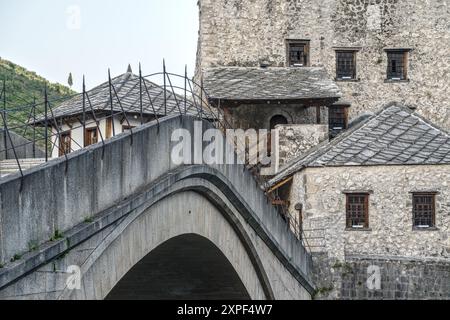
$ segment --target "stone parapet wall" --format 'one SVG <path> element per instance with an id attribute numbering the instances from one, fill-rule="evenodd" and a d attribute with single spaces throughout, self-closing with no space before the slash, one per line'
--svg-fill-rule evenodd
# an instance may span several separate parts
<path id="1" fill-rule="evenodd" d="M 39 146 L 35 145 L 33 147 L 33 142 L 28 140 L 13 132 L 9 130 L 9 136 L 7 133 L 5 136 L 5 130 L 0 130 L 0 161 L 3 160 L 15 159 L 15 155 L 19 159 L 45 158 L 45 152 L 41 150 Z M 11 141 L 14 146 L 14 150 L 11 144 Z"/>
<path id="2" fill-rule="evenodd" d="M 446 260 L 418 259 L 411 259 L 398 257 L 368 256 L 347 256 L 344 261 L 330 258 L 325 254 L 314 255 L 315 280 L 318 288 L 314 299 L 328 300 L 332 299 L 353 300 L 377 300 L 381 299 L 390 300 L 439 299 L 450 299 L 450 261 Z"/>

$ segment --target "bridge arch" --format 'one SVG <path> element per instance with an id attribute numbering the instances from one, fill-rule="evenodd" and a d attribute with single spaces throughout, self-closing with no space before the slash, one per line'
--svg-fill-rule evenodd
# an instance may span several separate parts
<path id="1" fill-rule="evenodd" d="M 221 296 L 215 296 L 215 290 L 219 288 L 227 293 L 227 287 L 238 290 L 229 295 L 229 299 L 274 299 L 271 287 L 263 270 L 258 256 L 251 243 L 242 243 L 249 237 L 238 233 L 239 227 L 230 223 L 230 218 L 225 216 L 221 208 L 217 208 L 200 190 L 185 190 L 181 184 L 159 201 L 140 213 L 131 214 L 121 221 L 93 252 L 82 266 L 82 289 L 75 291 L 66 289 L 60 299 L 93 299 L 118 298 L 122 289 L 129 288 L 135 278 L 146 263 L 152 265 L 152 253 L 160 256 L 169 249 L 186 249 L 179 240 L 187 239 L 199 247 L 190 249 L 194 253 L 201 249 L 208 250 L 211 254 L 202 256 L 214 266 L 222 265 L 222 269 L 214 274 L 214 270 L 197 280 L 203 281 L 209 278 L 220 282 L 211 287 L 204 287 L 201 283 L 196 286 L 194 277 L 184 284 L 192 288 L 191 293 L 198 290 L 198 298 L 224 298 Z M 182 274 L 172 275 L 173 287 L 171 293 L 165 288 L 154 287 L 150 292 L 144 288 L 138 289 L 146 291 L 150 295 L 158 291 L 162 294 L 168 294 L 167 298 L 189 298 L 191 294 L 175 293 L 184 283 L 177 282 L 177 277 L 182 277 Z M 193 257 L 185 263 L 190 267 L 199 266 L 199 257 Z M 179 262 L 183 254 L 176 251 L 170 263 Z M 149 279 L 154 278 L 161 269 L 150 270 Z M 222 278 L 218 278 L 217 273 L 225 272 Z M 157 299 L 163 296 L 152 296 Z"/>
<path id="2" fill-rule="evenodd" d="M 185 234 L 171 239 L 160 245 L 135 265 L 119 282 L 107 296 L 106 300 L 174 300 L 181 299 L 186 300 L 190 299 L 195 300 L 217 299 L 234 300 L 246 300 L 250 299 L 248 292 L 231 264 L 222 252 L 208 239 L 195 234 Z"/>
<path id="3" fill-rule="evenodd" d="M 232 266 L 251 298 L 258 299 L 309 299 L 315 289 L 311 279 L 311 257 L 270 202 L 250 172 L 240 165 L 197 165 L 177 166 L 170 161 L 171 133 L 175 127 L 194 131 L 196 119 L 191 117 L 166 117 L 158 123 L 150 123 L 122 135 L 107 141 L 104 146 L 94 145 L 69 155 L 67 160 L 57 159 L 41 167 L 30 170 L 22 177 L 12 175 L 0 184 L 1 205 L 0 212 L 2 235 L 0 242 L 0 263 L 7 263 L 0 271 L 0 298 L 55 299 L 104 299 L 132 268 L 150 253 L 166 241 L 187 234 L 194 234 L 207 239 L 219 249 Z M 72 291 L 67 288 L 68 267 L 81 266 L 82 290 Z M 36 243 L 38 248 L 27 252 L 30 243 Z M 211 128 L 212 124 L 204 122 L 204 128 Z M 22 259 L 13 260 L 19 253 Z"/>

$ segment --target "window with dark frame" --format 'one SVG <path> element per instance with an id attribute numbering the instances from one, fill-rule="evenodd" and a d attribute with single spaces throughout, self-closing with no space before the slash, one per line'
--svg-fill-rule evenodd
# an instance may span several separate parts
<path id="1" fill-rule="evenodd" d="M 408 62 L 408 50 L 391 50 L 387 52 L 388 63 L 387 74 L 387 80 L 396 80 L 398 81 L 403 80 L 407 80 Z"/>
<path id="2" fill-rule="evenodd" d="M 288 48 L 288 65 L 291 67 L 305 67 L 309 65 L 309 41 L 298 41 L 290 40 L 287 42 Z"/>
<path id="3" fill-rule="evenodd" d="M 94 128 L 86 128 L 85 133 L 85 137 L 84 141 L 85 147 L 95 144 L 98 142 L 98 130 L 95 126 Z"/>
<path id="4" fill-rule="evenodd" d="M 339 80 L 356 80 L 356 58 L 357 50 L 340 50 L 336 52 L 336 78 Z"/>
<path id="5" fill-rule="evenodd" d="M 336 137 L 339 133 L 348 128 L 348 107 L 346 106 L 333 106 L 328 109 L 329 128 L 331 137 Z"/>
<path id="6" fill-rule="evenodd" d="M 346 195 L 347 199 L 346 208 L 346 221 L 347 219 L 346 227 L 349 229 L 369 229 L 369 194 L 365 193 L 350 193 Z"/>
<path id="7" fill-rule="evenodd" d="M 436 204 L 435 206 L 436 198 L 436 193 L 413 193 L 413 226 L 420 229 L 433 228 L 435 227 L 435 212 Z"/>
<path id="8" fill-rule="evenodd" d="M 70 153 L 71 151 L 71 133 L 72 132 L 69 131 L 61 133 L 59 141 L 59 155 L 60 157 Z"/>

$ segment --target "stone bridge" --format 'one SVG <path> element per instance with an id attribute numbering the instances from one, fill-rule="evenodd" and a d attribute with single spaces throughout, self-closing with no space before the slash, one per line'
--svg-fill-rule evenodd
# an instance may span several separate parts
<path id="1" fill-rule="evenodd" d="M 171 162 L 171 135 L 174 129 L 183 128 L 193 132 L 195 118 L 176 116 L 161 119 L 160 124 L 153 122 L 98 144 L 70 154 L 67 159 L 60 158 L 24 172 L 23 180 L 18 173 L 7 177 L 0 182 L 1 209 L 0 215 L 0 299 L 229 299 L 310 299 L 315 289 L 311 281 L 311 257 L 267 198 L 251 174 L 241 165 L 208 165 L 176 166 Z M 211 128 L 211 123 L 203 122 L 204 129 Z"/>

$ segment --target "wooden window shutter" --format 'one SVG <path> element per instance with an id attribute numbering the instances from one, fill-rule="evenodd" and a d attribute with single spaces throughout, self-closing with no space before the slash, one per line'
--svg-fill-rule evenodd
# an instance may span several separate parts
<path id="1" fill-rule="evenodd" d="M 106 121 L 106 138 L 108 139 L 112 137 L 112 123 L 113 119 L 112 118 L 108 118 Z"/>

